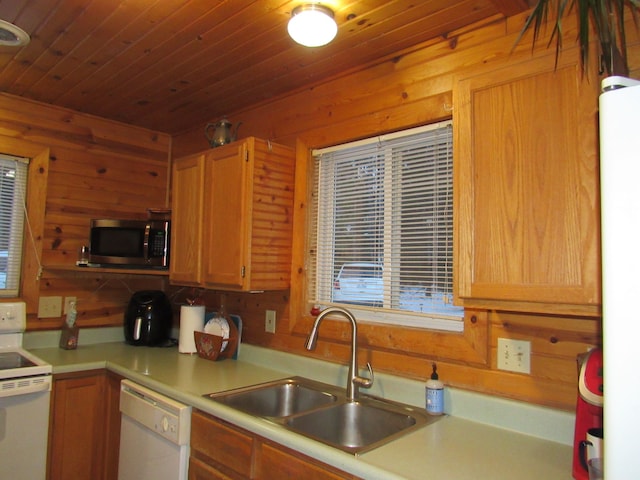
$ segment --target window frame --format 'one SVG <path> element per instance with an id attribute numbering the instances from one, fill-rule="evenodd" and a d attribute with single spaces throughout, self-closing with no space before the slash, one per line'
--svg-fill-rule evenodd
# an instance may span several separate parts
<path id="1" fill-rule="evenodd" d="M 376 364 L 381 368 L 393 368 L 396 354 L 409 355 L 424 356 L 427 344 L 430 356 L 449 358 L 453 360 L 485 366 L 490 365 L 489 316 L 485 309 L 465 308 L 464 332 L 448 332 L 367 322 L 367 316 L 358 316 L 358 335 L 364 348 L 376 352 Z M 281 325 L 288 331 L 290 349 L 303 349 L 303 339 L 307 337 L 315 321 L 318 311 L 308 299 L 307 290 L 308 279 L 311 275 L 308 262 L 310 245 L 309 234 L 311 221 L 309 207 L 312 198 L 313 160 L 311 152 L 314 147 L 345 141 L 344 137 L 335 137 L 331 143 L 323 132 L 311 133 L 303 138 L 297 137 L 295 146 L 296 158 L 293 224 L 294 235 L 292 249 L 291 285 L 289 295 L 289 307 Z M 340 352 L 344 343 L 345 335 L 349 335 L 347 322 L 341 317 L 329 315 L 325 320 L 320 342 L 324 341 L 326 346 L 324 358 L 342 358 Z M 403 361 L 407 373 L 423 374 L 418 364 L 408 364 Z"/>

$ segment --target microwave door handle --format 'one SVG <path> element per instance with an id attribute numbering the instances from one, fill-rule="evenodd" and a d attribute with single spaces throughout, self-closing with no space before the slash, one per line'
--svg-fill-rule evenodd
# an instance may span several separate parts
<path id="1" fill-rule="evenodd" d="M 137 316 L 135 320 L 133 336 L 134 341 L 135 340 L 139 340 L 141 335 L 142 321 L 143 320 L 142 316 Z"/>
<path id="2" fill-rule="evenodd" d="M 145 230 L 143 244 L 143 252 L 144 258 L 147 262 L 148 261 L 150 257 L 149 252 L 149 243 L 151 228 L 151 226 L 148 222 L 145 227 Z"/>

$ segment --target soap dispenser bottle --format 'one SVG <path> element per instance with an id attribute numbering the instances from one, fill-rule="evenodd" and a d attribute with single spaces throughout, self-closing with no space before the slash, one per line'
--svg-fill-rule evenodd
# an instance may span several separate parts
<path id="1" fill-rule="evenodd" d="M 430 378 L 426 383 L 426 410 L 429 415 L 442 415 L 444 412 L 444 384 L 439 379 L 435 361 L 432 365 L 432 373 Z"/>

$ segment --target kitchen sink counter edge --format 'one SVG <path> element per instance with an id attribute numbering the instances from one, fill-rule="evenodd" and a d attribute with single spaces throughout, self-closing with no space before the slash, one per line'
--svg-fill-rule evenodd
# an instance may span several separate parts
<path id="1" fill-rule="evenodd" d="M 65 350 L 55 347 L 29 347 L 30 351 L 52 365 L 54 374 L 105 368 L 186 404 L 345 471 L 366 479 L 388 480 L 438 478 L 457 479 L 512 479 L 515 475 L 521 479 L 571 479 L 572 449 L 569 445 L 450 415 L 400 438 L 357 457 L 290 432 L 280 426 L 207 399 L 203 395 L 298 375 L 339 386 L 344 383 L 347 371 L 338 366 L 320 373 L 320 378 L 314 374 L 296 371 L 295 364 L 288 368 L 280 362 L 265 362 L 270 355 L 280 356 L 281 352 L 243 344 L 239 360 L 208 361 L 195 355 L 178 353 L 177 347 L 159 348 L 130 346 L 122 342 L 81 345 L 75 350 Z M 383 379 L 381 391 L 372 391 L 374 395 L 385 396 Z"/>

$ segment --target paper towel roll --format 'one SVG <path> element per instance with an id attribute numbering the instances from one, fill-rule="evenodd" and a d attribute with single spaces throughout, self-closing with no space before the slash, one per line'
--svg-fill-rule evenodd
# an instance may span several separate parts
<path id="1" fill-rule="evenodd" d="M 205 305 L 182 305 L 180 313 L 179 349 L 179 353 L 197 353 L 193 331 L 203 331 L 204 325 Z"/>

